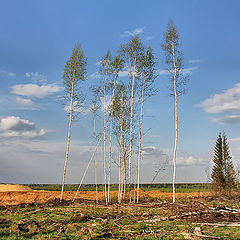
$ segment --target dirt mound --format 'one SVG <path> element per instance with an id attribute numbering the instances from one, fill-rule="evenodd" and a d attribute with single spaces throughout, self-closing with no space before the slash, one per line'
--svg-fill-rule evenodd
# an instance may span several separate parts
<path id="1" fill-rule="evenodd" d="M 0 187 L 0 192 L 16 191 L 31 191 L 33 190 L 29 187 L 21 185 L 15 185 L 5 184 L 1 184 Z"/>

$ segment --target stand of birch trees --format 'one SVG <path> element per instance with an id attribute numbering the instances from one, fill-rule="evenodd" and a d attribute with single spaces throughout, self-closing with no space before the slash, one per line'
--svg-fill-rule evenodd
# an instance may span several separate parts
<path id="1" fill-rule="evenodd" d="M 95 173 L 96 199 L 97 203 L 99 199 L 98 190 L 98 178 L 97 173 L 101 167 L 98 163 L 95 155 L 98 143 L 103 139 L 103 171 L 104 187 L 103 191 L 106 204 L 111 203 L 111 197 L 110 193 L 111 189 L 112 163 L 114 162 L 118 169 L 118 202 L 121 203 L 123 199 L 129 199 L 130 202 L 139 202 L 140 198 L 141 167 L 142 163 L 142 145 L 145 101 L 156 94 L 158 90 L 155 83 L 157 77 L 156 70 L 156 61 L 151 46 L 145 46 L 137 34 L 131 37 L 127 43 L 121 44 L 117 52 L 116 56 L 112 56 L 111 52 L 107 51 L 100 61 L 100 65 L 99 72 L 102 80 L 97 84 L 91 87 L 92 93 L 91 107 L 90 108 L 93 115 L 93 125 L 94 153 L 91 159 L 95 158 Z M 182 77 L 183 61 L 182 54 L 179 50 L 179 35 L 174 24 L 170 21 L 167 27 L 167 31 L 164 35 L 164 43 L 161 45 L 166 57 L 166 64 L 168 65 L 169 77 L 171 84 L 170 91 L 170 95 L 174 96 L 175 138 L 175 144 L 173 154 L 174 171 L 173 178 L 173 202 L 175 202 L 176 157 L 177 153 L 178 127 L 177 102 L 178 96 L 184 93 L 184 87 L 185 81 Z M 69 122 L 67 146 L 62 186 L 61 199 L 62 201 L 66 174 L 67 163 L 70 146 L 70 142 L 71 124 L 74 114 L 79 113 L 76 109 L 84 102 L 79 91 L 78 85 L 86 79 L 86 59 L 84 56 L 79 44 L 74 48 L 72 56 L 67 61 L 63 77 L 64 81 L 67 103 L 69 107 Z M 97 118 L 101 120 L 102 124 L 101 130 L 97 133 L 96 120 Z M 83 181 L 83 178 L 77 192 L 77 194 Z"/>

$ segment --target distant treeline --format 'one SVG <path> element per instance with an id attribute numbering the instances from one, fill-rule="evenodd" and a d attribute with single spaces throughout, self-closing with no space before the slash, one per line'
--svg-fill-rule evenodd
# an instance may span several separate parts
<path id="1" fill-rule="evenodd" d="M 211 184 L 207 183 L 177 183 L 176 186 L 176 191 L 179 192 L 205 191 L 209 191 L 211 188 Z M 166 192 L 171 192 L 172 190 L 172 184 L 168 183 L 162 183 L 160 184 L 141 184 L 141 188 L 146 191 L 153 190 L 160 190 Z M 57 191 L 61 191 L 61 185 L 59 184 L 26 184 L 24 185 L 28 186 L 34 190 L 38 190 Z M 95 191 L 95 184 L 83 184 L 80 190 L 83 191 Z M 78 184 L 66 184 L 64 188 L 66 192 L 67 191 L 76 191 L 78 187 Z M 118 190 L 118 184 L 112 184 L 111 190 Z M 100 191 L 104 189 L 104 184 L 98 184 L 98 190 L 101 190 Z M 132 189 L 134 189 L 134 185 L 132 185 Z"/>

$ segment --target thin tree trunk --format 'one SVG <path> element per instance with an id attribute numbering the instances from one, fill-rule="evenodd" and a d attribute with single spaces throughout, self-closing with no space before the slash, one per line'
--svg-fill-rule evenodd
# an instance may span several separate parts
<path id="1" fill-rule="evenodd" d="M 145 80 L 145 74 L 144 77 L 142 89 L 141 104 L 141 114 L 140 118 L 139 135 L 139 145 L 138 156 L 138 160 L 137 167 L 138 165 L 137 174 L 137 204 L 139 201 L 139 194 L 140 178 L 140 171 L 141 155 L 141 147 L 142 133 L 142 129 L 143 113 L 143 108 L 144 96 Z"/>
<path id="2" fill-rule="evenodd" d="M 107 76 L 105 74 L 104 85 L 104 181 L 105 179 L 104 186 L 104 191 L 106 203 L 108 202 L 107 199 L 107 179 L 106 162 L 106 81 Z"/>
<path id="3" fill-rule="evenodd" d="M 67 147 L 65 160 L 64 167 L 64 171 L 63 175 L 62 184 L 61 194 L 60 201 L 62 201 L 63 197 L 64 186 L 65 184 L 66 175 L 67 163 L 69 154 L 70 142 L 71 129 L 72 115 L 73 109 L 72 107 L 73 103 L 73 99 L 72 101 L 73 95 L 74 83 L 73 81 L 74 77 L 73 75 L 72 84 L 70 104 L 70 111 L 69 109 L 70 113 L 69 119 L 68 136 Z"/>
<path id="4" fill-rule="evenodd" d="M 126 196 L 126 190 L 127 180 L 127 176 L 126 161 L 126 135 L 124 136 L 123 145 L 123 163 L 124 179 L 124 187 L 123 192 L 124 190 L 123 195 L 124 200 Z"/>
<path id="5" fill-rule="evenodd" d="M 131 88 L 132 86 L 131 93 L 131 112 L 130 129 L 130 141 L 129 158 L 129 180 L 128 178 L 129 182 L 129 200 L 131 203 L 131 164 L 133 143 L 132 131 L 133 125 L 133 113 L 134 97 L 134 90 L 135 78 L 136 62 L 136 58 L 134 61 L 134 66 L 132 80 Z"/>
<path id="6" fill-rule="evenodd" d="M 108 168 L 109 166 L 108 177 L 108 203 L 110 203 L 110 191 L 111 175 L 111 156 L 112 140 L 112 133 L 113 117 L 113 103 L 115 95 L 115 89 L 117 77 L 117 73 L 115 72 L 114 82 L 113 89 L 111 105 L 111 109 L 110 118 L 111 118 L 110 131 L 109 148 L 109 163 Z"/>
<path id="7" fill-rule="evenodd" d="M 98 204 L 98 183 L 97 179 L 98 181 L 97 176 L 97 156 L 95 156 L 95 178 L 96 194 L 96 201 Z M 94 124 L 93 129 L 94 127 L 93 131 L 94 129 L 94 147 L 96 147 L 96 131 L 95 127 L 96 123 L 95 125 L 96 117 L 96 104 L 94 104 L 94 117 L 93 126 Z"/>
<path id="8" fill-rule="evenodd" d="M 121 190 L 122 186 L 121 188 L 122 178 L 121 174 L 122 172 L 121 156 L 122 146 L 122 139 L 123 123 L 123 118 L 122 118 L 120 131 L 120 135 L 119 150 L 119 185 L 118 198 L 118 202 L 121 203 Z"/>
<path id="9" fill-rule="evenodd" d="M 175 103 L 174 107 L 175 117 L 175 144 L 173 158 L 174 169 L 173 174 L 173 203 L 175 203 L 175 189 L 176 171 L 176 158 L 177 150 L 178 132 L 178 123 L 177 106 L 177 96 L 176 81 L 177 71 L 175 55 L 175 50 L 173 45 L 172 44 L 173 54 L 173 58 L 174 70 L 175 72 L 173 80 L 174 84 L 174 91 Z"/>

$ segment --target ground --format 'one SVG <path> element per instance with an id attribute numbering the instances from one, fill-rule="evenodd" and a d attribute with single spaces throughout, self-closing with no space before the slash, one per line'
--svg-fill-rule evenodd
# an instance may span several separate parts
<path id="1" fill-rule="evenodd" d="M 64 192 L 64 202 L 59 202 L 60 192 L 40 191 L 10 191 L 0 192 L 0 239 L 240 239 L 240 197 L 237 193 L 233 196 L 219 196 L 208 193 L 204 193 L 178 194 L 176 204 L 171 204 L 171 195 L 156 190 L 147 192 L 141 191 L 141 202 L 137 204 L 125 202 L 121 204 L 116 203 L 116 192 L 112 192 L 113 203 L 107 206 L 103 201 L 95 202 L 95 192 L 89 192 L 80 193 L 78 200 L 73 203 L 71 200 L 76 192 Z"/>

